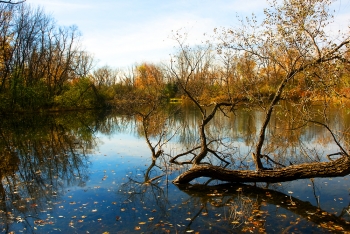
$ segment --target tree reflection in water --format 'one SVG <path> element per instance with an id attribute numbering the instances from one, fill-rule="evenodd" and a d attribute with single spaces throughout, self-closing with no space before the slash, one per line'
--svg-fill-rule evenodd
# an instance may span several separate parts
<path id="1" fill-rule="evenodd" d="M 310 202 L 301 200 L 288 194 L 271 189 L 246 184 L 234 183 L 236 184 L 204 185 L 178 185 L 178 188 L 190 195 L 192 202 L 188 201 L 187 204 L 192 204 L 194 209 L 199 201 L 201 205 L 196 214 L 192 217 L 188 227 L 189 229 L 191 223 L 198 217 L 200 213 L 206 215 L 210 212 L 220 214 L 221 218 L 226 220 L 226 225 L 221 225 L 215 228 L 227 230 L 248 232 L 266 232 L 266 228 L 270 230 L 281 230 L 277 220 L 274 222 L 276 227 L 266 227 L 266 221 L 269 216 L 282 220 L 286 218 L 285 211 L 291 212 L 297 217 L 295 221 L 290 222 L 289 226 L 285 227 L 285 232 L 289 231 L 305 219 L 329 231 L 350 231 L 350 223 L 345 219 L 349 219 L 348 206 L 344 208 L 340 215 L 336 215 L 328 212 L 317 206 L 312 205 Z M 277 210 L 271 211 L 266 207 L 272 204 Z"/>
<path id="2" fill-rule="evenodd" d="M 87 166 L 88 158 L 85 154 L 95 147 L 94 132 L 95 124 L 99 122 L 98 116 L 85 113 L 76 113 L 56 116 L 52 115 L 34 116 L 11 116 L 8 118 L 3 118 L 0 124 L 0 156 L 1 160 L 0 173 L 1 178 L 0 191 L 1 200 L 0 205 L 1 229 L 7 233 L 13 222 L 22 223 L 25 229 L 29 232 L 34 231 L 32 223 L 40 225 L 51 223 L 49 214 L 46 220 L 39 219 L 39 214 L 53 208 L 55 203 L 64 193 L 66 186 L 83 186 L 88 179 Z"/>
<path id="3" fill-rule="evenodd" d="M 167 176 L 171 171 L 172 167 L 169 167 L 169 155 L 164 154 L 164 150 L 163 148 L 175 135 L 177 130 L 172 128 L 170 132 L 168 127 L 174 125 L 173 120 L 169 114 L 158 110 L 159 106 L 154 106 L 154 108 L 138 111 L 134 110 L 136 117 L 139 121 L 136 130 L 138 132 L 144 137 L 151 154 L 151 163 L 142 174 L 132 173 L 133 176 L 128 176 L 128 181 L 119 187 L 119 192 L 124 198 L 123 206 L 122 210 L 129 209 L 137 209 L 134 207 L 143 207 L 144 210 L 151 212 L 152 216 L 148 217 L 148 222 L 155 220 L 162 220 L 162 218 L 169 217 L 168 209 L 169 205 L 168 196 L 168 180 Z M 154 225 L 150 222 L 146 229 L 152 232 L 162 228 L 161 225 Z M 167 185 L 166 188 L 161 185 L 162 177 L 166 177 L 165 180 Z M 116 216 L 117 220 L 121 219 L 121 216 Z M 135 230 L 141 229 L 136 225 Z M 145 224 L 147 222 L 140 222 L 141 224 Z"/>
<path id="4" fill-rule="evenodd" d="M 2 163 L 0 167 L 1 179 L 0 194 L 2 199 L 1 208 L 1 223 L 4 232 L 22 230 L 26 232 L 51 231 L 56 228 L 66 231 L 113 231 L 162 233 L 191 232 L 209 233 L 213 231 L 221 233 L 294 231 L 296 229 L 307 231 L 348 230 L 349 210 L 346 199 L 347 181 L 341 182 L 334 198 L 344 198 L 344 205 L 340 201 L 330 204 L 333 194 L 320 186 L 317 179 L 315 184 L 308 182 L 301 188 L 284 187 L 277 184 L 271 184 L 266 187 L 240 184 L 230 184 L 218 185 L 216 180 L 204 178 L 197 179 L 190 185 L 176 187 L 170 182 L 187 167 L 168 164 L 172 153 L 184 152 L 198 143 L 198 136 L 194 132 L 196 122 L 194 116 L 184 116 L 183 109 L 175 115 L 163 109 L 140 109 L 133 115 L 114 113 L 106 118 L 96 112 L 92 115 L 85 113 L 16 118 L 6 118 L 0 125 L 0 146 Z M 239 146 L 230 159 L 233 167 L 250 167 L 251 162 L 243 163 L 255 141 L 256 125 L 246 126 L 244 119 L 259 119 L 256 112 L 238 112 L 229 119 L 217 115 L 210 127 L 211 137 L 217 139 L 225 137 L 234 146 Z M 270 150 L 285 152 L 289 156 L 278 158 L 279 163 L 300 162 L 311 160 L 304 157 L 297 148 L 298 143 L 305 143 L 305 150 L 316 148 L 321 142 L 326 149 L 330 144 L 315 126 L 308 134 L 301 130 L 289 135 L 283 126 L 273 128 Z M 113 145 L 108 143 L 102 147 L 104 137 L 112 139 Z M 119 140 L 130 135 L 133 139 Z M 130 146 L 138 149 L 129 152 Z M 87 187 L 74 189 L 77 186 L 85 186 L 85 182 Z M 335 183 L 328 187 L 337 188 Z M 323 153 L 315 151 L 315 156 Z M 124 168 L 129 173 L 125 177 Z M 302 200 L 300 196 L 310 196 Z M 332 212 L 333 206 L 338 213 Z M 56 225 L 47 225 L 53 221 Z M 294 194 L 287 191 L 293 190 Z"/>

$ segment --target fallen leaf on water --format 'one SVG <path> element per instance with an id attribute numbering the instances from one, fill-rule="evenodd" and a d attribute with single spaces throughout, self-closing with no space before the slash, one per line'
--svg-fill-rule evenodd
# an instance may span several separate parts
<path id="1" fill-rule="evenodd" d="M 337 230 L 339 231 L 343 231 L 344 230 L 343 227 L 336 225 L 332 226 Z"/>
<path id="2" fill-rule="evenodd" d="M 139 222 L 140 225 L 142 225 L 146 224 L 146 222 Z"/>
<path id="3" fill-rule="evenodd" d="M 136 230 L 140 230 L 142 228 L 140 226 L 136 226 L 135 229 Z"/>

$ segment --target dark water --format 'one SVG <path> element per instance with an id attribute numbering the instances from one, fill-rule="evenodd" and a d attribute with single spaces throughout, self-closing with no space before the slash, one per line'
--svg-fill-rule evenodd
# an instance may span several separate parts
<path id="1" fill-rule="evenodd" d="M 274 184 L 228 184 L 203 178 L 193 181 L 191 185 L 177 187 L 170 182 L 187 167 L 168 164 L 169 157 L 187 150 L 198 142 L 196 130 L 198 115 L 192 108 L 186 108 L 168 118 L 162 113 L 149 123 L 148 135 L 152 145 L 162 142 L 163 155 L 152 162 L 152 153 L 146 142 L 146 136 L 142 126 L 142 119 L 138 116 L 129 116 L 118 113 L 92 112 L 80 112 L 45 115 L 14 116 L 3 119 L 0 128 L 1 176 L 0 197 L 1 195 L 0 226 L 2 233 L 321 233 L 350 231 L 349 176 L 332 178 L 310 179 Z M 279 123 L 277 114 L 269 127 L 267 142 L 264 150 L 283 163 L 290 163 L 317 160 L 324 160 L 326 154 L 339 151 L 327 131 L 320 126 L 312 125 L 291 133 L 285 129 L 292 124 L 289 120 Z M 241 109 L 229 118 L 222 115 L 216 117 L 208 130 L 210 139 L 222 138 L 226 148 L 221 145 L 214 145 L 215 149 L 224 151 L 233 168 L 251 168 L 250 156 L 261 121 L 261 112 Z M 330 126 L 338 132 L 346 132 L 349 125 L 347 110 L 335 110 L 331 117 L 335 120 Z M 346 144 L 347 138 L 343 136 L 341 143 Z M 214 163 L 219 163 L 212 159 L 207 159 Z"/>

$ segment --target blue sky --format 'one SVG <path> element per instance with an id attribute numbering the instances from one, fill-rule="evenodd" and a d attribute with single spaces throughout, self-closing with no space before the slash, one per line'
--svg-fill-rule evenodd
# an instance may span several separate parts
<path id="1" fill-rule="evenodd" d="M 98 62 L 97 66 L 108 65 L 112 67 L 124 67 L 143 62 L 160 62 L 169 60 L 169 54 L 174 52 L 175 41 L 171 38 L 172 32 L 181 29 L 189 34 L 188 43 L 196 43 L 203 39 L 203 33 L 212 34 L 214 28 L 237 26 L 236 14 L 242 17 L 249 16 L 254 12 L 259 15 L 267 5 L 266 1 L 260 0 L 247 0 L 243 1 L 235 0 L 138 0 L 26 0 L 30 5 L 43 7 L 46 13 L 52 15 L 59 26 L 77 25 L 82 35 L 82 44 L 85 50 L 91 52 Z M 350 24 L 350 0 L 337 1 L 335 8 L 339 22 Z"/>

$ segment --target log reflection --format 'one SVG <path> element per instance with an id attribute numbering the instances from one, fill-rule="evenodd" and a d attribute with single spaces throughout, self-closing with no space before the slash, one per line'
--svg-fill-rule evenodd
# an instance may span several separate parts
<path id="1" fill-rule="evenodd" d="M 301 221 L 300 217 L 318 226 L 322 231 L 326 230 L 334 232 L 350 231 L 350 223 L 344 217 L 349 214 L 349 206 L 344 208 L 342 213 L 338 216 L 328 212 L 319 207 L 312 205 L 310 202 L 301 200 L 288 194 L 270 189 L 239 183 L 234 184 L 210 185 L 177 185 L 179 189 L 191 196 L 194 204 L 197 204 L 199 199 L 202 205 L 198 212 L 202 212 L 204 206 L 208 212 L 207 206 L 211 205 L 213 211 L 222 213 L 223 219 L 227 221 L 226 225 L 222 225 L 218 228 L 224 229 L 229 232 L 259 230 L 265 232 L 266 225 L 267 211 L 261 210 L 262 205 L 266 206 L 268 204 L 276 206 L 276 210 L 282 208 L 299 216 L 287 229 L 293 228 Z M 195 215 L 191 220 L 189 225 L 199 216 Z"/>

